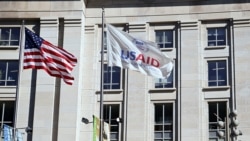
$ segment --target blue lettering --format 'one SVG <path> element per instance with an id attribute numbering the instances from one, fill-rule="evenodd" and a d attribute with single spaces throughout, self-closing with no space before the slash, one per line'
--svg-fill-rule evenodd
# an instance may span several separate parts
<path id="1" fill-rule="evenodd" d="M 132 51 L 131 52 L 127 51 L 121 50 L 121 57 L 122 59 L 126 59 L 135 60 L 136 56 L 136 52 Z"/>
<path id="2" fill-rule="evenodd" d="M 128 59 L 129 57 L 129 52 L 128 50 L 125 57 L 124 52 L 124 50 L 121 50 L 121 58 L 124 59 Z"/>
<path id="3" fill-rule="evenodd" d="M 130 53 L 130 58 L 131 60 L 135 60 L 136 56 L 136 52 L 132 51 Z"/>

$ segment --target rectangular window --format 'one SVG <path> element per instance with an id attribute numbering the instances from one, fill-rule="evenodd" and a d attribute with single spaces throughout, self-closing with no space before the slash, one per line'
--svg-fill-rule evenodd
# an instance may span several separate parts
<path id="1" fill-rule="evenodd" d="M 19 68 L 18 63 L 19 65 L 18 61 L 2 61 L 4 60 L 0 61 L 0 86 L 15 86 L 17 85 L 18 71 L 18 66 Z"/>
<path id="2" fill-rule="evenodd" d="M 162 78 L 158 79 L 156 77 L 155 82 L 155 88 L 173 88 L 174 87 L 174 83 L 173 78 L 174 80 L 173 75 L 173 71 L 172 71 L 169 77 L 164 79 L 160 79 Z"/>
<path id="3" fill-rule="evenodd" d="M 171 103 L 161 103 L 163 104 L 158 103 L 156 104 L 155 105 L 155 116 L 154 133 L 154 141 L 173 141 L 173 104 Z"/>
<path id="4" fill-rule="evenodd" d="M 173 48 L 174 46 L 174 35 L 173 30 L 156 30 L 155 32 L 155 36 L 156 42 L 160 48 Z"/>
<path id="5" fill-rule="evenodd" d="M 228 45 L 226 43 L 226 29 L 225 27 L 221 27 L 219 28 L 207 28 L 207 36 L 208 46 L 224 46 Z"/>
<path id="6" fill-rule="evenodd" d="M 104 87 L 102 88 L 107 89 L 120 89 L 120 84 L 121 70 L 120 68 L 115 66 L 111 67 L 109 67 L 106 63 L 104 66 Z"/>
<path id="7" fill-rule="evenodd" d="M 20 34 L 20 28 L 18 27 L 0 27 L 0 46 L 19 46 Z"/>
<path id="8" fill-rule="evenodd" d="M 227 112 L 227 107 L 226 102 L 210 102 L 208 103 L 209 113 L 209 141 L 226 141 L 226 130 L 225 125 L 228 125 L 224 122 L 226 122 Z M 224 123 L 222 125 L 223 126 L 218 126 L 218 122 Z M 224 124 L 224 127 L 223 125 Z"/>
<path id="9" fill-rule="evenodd" d="M 208 86 L 226 86 L 227 84 L 227 61 L 225 60 L 221 60 L 219 61 L 208 61 Z"/>
<path id="10" fill-rule="evenodd" d="M 119 114 L 120 110 L 118 109 L 120 108 L 119 104 L 104 104 L 103 115 L 104 122 L 105 122 L 109 123 L 110 127 L 110 141 L 119 141 L 119 123 L 115 120 L 120 117 Z"/>
<path id="11" fill-rule="evenodd" d="M 13 127 L 14 111 L 15 107 L 14 108 L 15 104 L 15 101 L 0 101 L 0 111 L 1 115 L 5 115 L 4 116 L 3 124 L 5 124 Z"/>

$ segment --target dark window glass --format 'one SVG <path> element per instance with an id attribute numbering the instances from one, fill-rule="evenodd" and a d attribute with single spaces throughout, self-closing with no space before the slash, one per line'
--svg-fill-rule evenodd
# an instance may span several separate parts
<path id="1" fill-rule="evenodd" d="M 0 111 L 1 115 L 4 115 L 3 123 L 12 127 L 13 127 L 14 112 L 15 108 L 15 102 L 13 101 L 0 101 Z"/>
<path id="2" fill-rule="evenodd" d="M 173 30 L 157 30 L 156 32 L 155 30 L 156 42 L 160 48 L 173 48 L 174 44 L 173 43 L 173 38 L 174 40 L 173 35 Z"/>
<path id="3" fill-rule="evenodd" d="M 109 123 L 110 127 L 110 141 L 119 141 L 119 123 L 115 120 L 120 117 L 119 114 L 119 104 L 106 104 L 104 105 L 103 114 L 103 118 L 105 122 Z"/>
<path id="4" fill-rule="evenodd" d="M 210 102 L 208 103 L 209 117 L 209 140 L 212 141 L 225 141 L 226 139 L 226 130 L 225 126 L 224 127 L 219 127 L 218 124 L 219 121 L 223 121 L 224 123 L 224 125 L 227 125 L 225 122 L 226 122 L 227 112 L 227 107 L 226 102 Z M 218 136 L 218 131 L 220 131 L 224 132 L 225 136 L 222 138 Z"/>
<path id="5" fill-rule="evenodd" d="M 114 67 L 109 67 L 109 66 L 105 64 L 104 67 L 104 89 L 120 89 L 120 70 L 122 70 L 118 67 L 112 66 Z"/>
<path id="6" fill-rule="evenodd" d="M 155 117 L 154 134 L 154 141 L 164 141 L 166 140 L 173 141 L 173 105 L 174 104 L 170 103 L 157 104 L 159 103 L 155 104 Z"/>
<path id="7" fill-rule="evenodd" d="M 0 61 L 0 86 L 15 86 L 17 85 L 18 71 L 18 61 Z"/>
<path id="8" fill-rule="evenodd" d="M 226 61 L 224 60 L 220 61 L 208 61 L 208 86 L 226 86 L 227 84 L 227 74 Z"/>
<path id="9" fill-rule="evenodd" d="M 209 28 L 208 27 L 207 32 L 208 38 L 207 36 L 208 42 L 208 46 L 221 46 L 226 45 L 226 28 L 222 27 L 223 28 Z"/>
<path id="10" fill-rule="evenodd" d="M 19 45 L 20 37 L 20 28 L 18 27 L 0 27 L 0 46 L 17 46 Z"/>

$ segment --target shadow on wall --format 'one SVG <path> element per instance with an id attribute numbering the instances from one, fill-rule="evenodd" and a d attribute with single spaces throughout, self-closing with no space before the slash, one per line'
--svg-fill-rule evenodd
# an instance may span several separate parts
<path id="1" fill-rule="evenodd" d="M 170 6 L 177 6 L 196 5 L 207 5 L 224 4 L 243 3 L 250 3 L 250 0 L 85 0 L 86 2 L 86 7 L 89 8 L 108 8 L 127 7 L 160 7 L 165 6 L 163 7 Z"/>

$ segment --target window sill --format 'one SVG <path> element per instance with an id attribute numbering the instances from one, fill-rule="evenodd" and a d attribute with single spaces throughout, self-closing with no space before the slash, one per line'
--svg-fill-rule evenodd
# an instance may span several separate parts
<path id="1" fill-rule="evenodd" d="M 19 48 L 19 46 L 0 46 L 0 50 L 15 50 Z"/>
<path id="2" fill-rule="evenodd" d="M 119 94 L 123 92 L 123 90 L 121 89 L 111 89 L 109 90 L 103 90 L 103 94 Z M 100 94 L 100 91 L 97 91 L 96 94 Z"/>
<path id="3" fill-rule="evenodd" d="M 225 46 L 207 46 L 206 45 L 205 50 L 209 50 L 212 49 L 210 50 L 215 49 L 223 49 L 229 47 L 227 45 Z"/>
<path id="4" fill-rule="evenodd" d="M 0 94 L 15 94 L 16 92 L 16 90 L 17 86 L 0 86 Z"/>
<path id="5" fill-rule="evenodd" d="M 156 89 L 153 89 L 149 90 L 149 93 L 157 93 L 170 92 L 176 91 L 176 88 L 160 88 Z"/>
<path id="6" fill-rule="evenodd" d="M 171 47 L 173 48 L 160 48 L 161 51 L 171 51 L 175 48 Z"/>
<path id="7" fill-rule="evenodd" d="M 216 87 L 205 87 L 201 90 L 206 91 L 221 91 L 230 89 L 230 86 L 218 86 Z"/>

